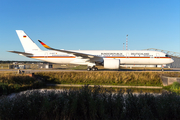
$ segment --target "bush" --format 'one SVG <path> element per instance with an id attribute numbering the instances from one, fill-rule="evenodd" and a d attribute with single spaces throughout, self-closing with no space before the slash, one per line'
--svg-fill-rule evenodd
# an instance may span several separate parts
<path id="1" fill-rule="evenodd" d="M 44 83 L 40 81 L 38 81 L 31 77 L 24 75 L 17 75 L 9 73 L 10 74 L 0 74 L 0 96 L 2 95 L 6 95 L 12 93 L 21 91 L 34 88 L 40 88 L 46 85 L 44 84 L 46 83 Z"/>
<path id="2" fill-rule="evenodd" d="M 107 120 L 114 119 L 125 119 L 129 120 L 134 119 L 161 119 L 165 120 L 172 119 L 180 119 L 180 98 L 177 94 L 173 93 L 163 93 L 162 95 L 156 96 L 148 93 L 136 95 L 130 91 L 126 94 L 121 90 L 117 93 L 110 92 L 105 89 L 98 86 L 92 88 L 85 86 L 78 90 L 73 90 L 73 89 L 61 91 L 48 91 L 46 90 L 41 92 L 36 90 L 32 91 L 28 91 L 23 94 L 18 94 L 17 96 L 9 98 L 10 97 L 5 97 L 0 99 L 0 119 L 3 120 L 13 119 L 24 120 L 24 119 L 31 120 L 37 119 L 40 120 L 47 120 L 54 119 L 52 120 L 58 119 L 57 120 L 61 119 L 76 120 L 83 119 L 90 120 L 103 119 Z"/>
<path id="3" fill-rule="evenodd" d="M 171 87 L 172 90 L 180 90 L 180 84 L 178 82 L 174 82 Z"/>

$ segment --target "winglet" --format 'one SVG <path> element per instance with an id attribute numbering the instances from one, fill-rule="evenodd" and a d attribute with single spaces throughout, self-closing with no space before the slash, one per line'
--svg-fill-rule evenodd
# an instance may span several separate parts
<path id="1" fill-rule="evenodd" d="M 38 40 L 43 46 L 44 47 L 48 49 L 50 48 L 50 47 L 46 45 L 46 44 L 39 40 Z"/>

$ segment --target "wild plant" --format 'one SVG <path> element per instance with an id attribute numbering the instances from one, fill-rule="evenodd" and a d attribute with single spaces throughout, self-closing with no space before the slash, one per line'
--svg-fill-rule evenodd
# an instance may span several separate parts
<path id="1" fill-rule="evenodd" d="M 35 88 L 37 88 L 41 87 L 45 85 L 43 82 L 35 80 L 35 79 L 26 75 L 20 75 L 8 73 L 4 74 L 0 74 L 0 96 L 2 95 L 9 94 L 14 92 L 18 92 L 24 90 Z"/>
<path id="2" fill-rule="evenodd" d="M 66 119 L 72 119 L 76 120 L 83 119 L 90 120 L 103 119 L 107 120 L 114 119 L 128 119 L 126 120 L 135 119 L 164 119 L 162 120 L 171 119 L 180 119 L 180 114 L 179 116 L 180 108 L 180 96 L 175 93 L 164 93 L 161 95 L 157 96 L 147 93 L 142 93 L 138 95 L 129 90 L 126 94 L 125 92 L 120 90 L 118 93 L 113 93 L 99 86 L 91 87 L 87 85 L 78 90 L 73 89 L 61 91 L 47 91 L 49 90 L 40 91 L 36 90 L 24 92 L 24 94 L 21 93 L 14 97 L 2 97 L 0 100 L 0 119 L 3 120 L 16 119 L 21 120 L 25 119 L 29 120 L 33 120 Z"/>

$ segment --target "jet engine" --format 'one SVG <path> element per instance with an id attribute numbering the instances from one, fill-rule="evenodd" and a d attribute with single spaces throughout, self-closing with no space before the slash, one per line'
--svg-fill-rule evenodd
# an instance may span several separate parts
<path id="1" fill-rule="evenodd" d="M 120 60 L 118 59 L 104 59 L 104 68 L 111 69 L 119 69 L 120 65 Z"/>

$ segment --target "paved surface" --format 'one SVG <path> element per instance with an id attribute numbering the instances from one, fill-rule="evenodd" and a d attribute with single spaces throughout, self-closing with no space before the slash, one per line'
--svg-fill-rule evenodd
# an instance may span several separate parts
<path id="1" fill-rule="evenodd" d="M 66 70 L 62 69 L 56 70 L 50 69 L 44 70 L 46 69 L 40 70 L 35 70 L 29 69 L 25 70 L 27 69 L 23 69 L 20 71 L 25 71 L 27 73 L 42 72 L 58 72 L 62 71 L 67 72 L 77 72 L 88 71 L 86 70 Z M 101 69 L 97 71 L 121 71 L 119 72 L 126 71 L 141 72 L 148 72 L 152 71 L 157 72 L 162 72 L 161 69 L 155 70 L 151 69 L 153 70 L 144 70 L 140 69 L 142 70 L 134 69 L 127 69 L 113 70 L 104 69 Z M 171 70 L 163 70 L 166 72 L 180 72 L 180 68 L 171 68 Z M 19 70 L 16 69 L 0 69 L 0 73 L 2 71 L 6 72 L 4 71 L 11 71 L 15 72 Z"/>
<path id="2" fill-rule="evenodd" d="M 125 86 L 111 85 L 99 85 L 102 87 L 109 88 L 113 87 L 114 88 L 140 88 L 153 89 L 162 89 L 162 87 L 156 86 Z M 47 86 L 56 86 L 69 87 L 81 87 L 84 85 L 70 84 L 47 84 Z M 94 87 L 94 85 L 89 85 L 90 87 Z"/>
<path id="3" fill-rule="evenodd" d="M 31 70 L 22 69 L 22 71 L 20 68 L 21 71 L 30 72 L 30 73 L 35 72 L 52 72 L 65 71 L 71 71 L 69 72 L 74 71 L 87 71 L 85 70 L 54 70 L 50 69 L 46 70 L 33 70 L 29 69 Z M 17 69 L 0 69 L 0 71 L 10 71 L 17 72 L 15 71 L 19 72 L 18 71 Z"/>

